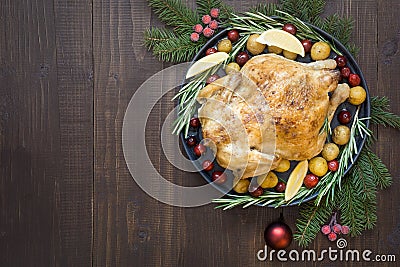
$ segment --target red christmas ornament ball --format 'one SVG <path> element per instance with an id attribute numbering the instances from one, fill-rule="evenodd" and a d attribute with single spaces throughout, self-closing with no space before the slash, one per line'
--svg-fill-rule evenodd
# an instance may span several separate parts
<path id="1" fill-rule="evenodd" d="M 267 226 L 264 233 L 264 238 L 267 245 L 274 249 L 284 249 L 288 247 L 291 243 L 293 238 L 293 234 L 289 226 L 286 224 L 282 222 L 278 221 L 279 222 L 274 222 Z"/>

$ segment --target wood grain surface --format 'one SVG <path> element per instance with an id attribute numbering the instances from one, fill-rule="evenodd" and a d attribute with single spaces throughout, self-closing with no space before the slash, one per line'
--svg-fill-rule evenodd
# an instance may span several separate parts
<path id="1" fill-rule="evenodd" d="M 255 207 L 225 211 L 215 210 L 213 205 L 191 208 L 174 207 L 161 203 L 144 193 L 131 177 L 125 162 L 122 149 L 122 125 L 125 111 L 132 96 L 143 82 L 157 72 L 171 65 L 158 61 L 143 47 L 143 31 L 152 25 L 162 25 L 144 0 L 2 0 L 0 4 L 0 266 L 276 266 L 280 265 L 293 266 L 295 263 L 259 262 L 255 253 L 264 247 L 263 232 L 267 224 L 277 219 L 282 211 L 292 230 L 298 214 L 298 207 L 274 209 Z M 400 115 L 400 56 L 399 49 L 400 35 L 399 0 L 354 0 L 338 1 L 328 0 L 325 15 L 336 13 L 351 16 L 356 20 L 352 41 L 362 48 L 357 59 L 367 80 L 372 95 L 387 96 L 391 99 L 392 111 Z M 376 228 L 356 238 L 347 238 L 349 248 L 362 250 L 368 249 L 378 254 L 395 254 L 400 262 L 400 171 L 398 167 L 400 144 L 398 131 L 380 127 L 374 130 L 379 140 L 374 148 L 389 168 L 394 179 L 392 187 L 378 193 L 378 222 Z M 187 186 L 194 186 L 204 183 L 200 175 L 187 173 L 174 168 L 163 155 L 159 134 L 162 124 L 173 106 L 168 95 L 154 107 L 146 128 L 147 149 L 155 168 L 170 181 Z M 295 266 L 374 266 L 378 263 L 325 261 L 321 263 L 299 262 Z M 239 11 L 245 11 L 260 0 L 225 1 Z M 324 236 L 320 235 L 307 249 L 323 250 L 333 245 Z M 396 263 L 380 263 L 379 266 L 396 266 Z M 195 0 L 187 0 L 187 4 L 194 8 Z M 295 243 L 289 248 L 301 250 Z"/>

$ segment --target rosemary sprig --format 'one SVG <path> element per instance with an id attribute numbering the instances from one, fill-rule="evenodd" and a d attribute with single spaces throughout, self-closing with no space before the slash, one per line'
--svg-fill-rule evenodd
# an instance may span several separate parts
<path id="1" fill-rule="evenodd" d="M 332 134 L 332 130 L 330 125 L 328 117 L 325 117 L 324 123 L 320 130 L 319 135 L 323 134 L 324 133 L 328 134 L 326 135 L 328 136 Z"/>
<path id="2" fill-rule="evenodd" d="M 173 100 L 179 99 L 179 109 L 177 118 L 174 122 L 173 127 L 173 134 L 180 134 L 183 130 L 186 137 L 189 130 L 189 122 L 196 110 L 196 99 L 199 92 L 205 86 L 207 77 L 216 73 L 221 66 L 225 62 L 223 62 L 205 71 L 194 78 L 181 88 L 179 92 L 174 96 Z"/>
<path id="3" fill-rule="evenodd" d="M 297 28 L 296 36 L 300 39 L 310 39 L 316 41 L 322 41 L 328 43 L 333 51 L 339 55 L 343 55 L 334 45 L 330 40 L 327 40 L 310 26 L 301 20 L 283 11 L 275 10 L 278 15 L 271 17 L 273 16 L 268 16 L 260 12 L 245 12 L 243 16 L 232 14 L 231 23 L 232 27 L 241 31 L 242 34 L 245 35 L 256 33 L 260 34 L 265 31 L 269 29 L 276 28 L 280 28 L 286 23 L 290 23 L 294 24 Z"/>

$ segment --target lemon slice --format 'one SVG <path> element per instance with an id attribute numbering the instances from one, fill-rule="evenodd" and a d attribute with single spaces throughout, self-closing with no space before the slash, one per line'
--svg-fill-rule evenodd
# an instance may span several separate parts
<path id="1" fill-rule="evenodd" d="M 293 35 L 283 30 L 277 29 L 271 29 L 262 33 L 256 40 L 258 42 L 262 44 L 266 44 L 269 46 L 276 46 L 290 52 L 298 54 L 303 57 L 305 56 L 305 51 L 303 46 L 299 40 Z"/>
<path id="2" fill-rule="evenodd" d="M 288 201 L 294 197 L 297 193 L 302 185 L 304 179 L 307 173 L 308 169 L 308 161 L 306 160 L 302 160 L 304 161 L 299 162 L 290 175 L 288 180 L 287 182 L 287 186 L 285 192 L 285 201 Z"/>
<path id="3" fill-rule="evenodd" d="M 226 52 L 217 52 L 213 54 L 211 54 L 200 59 L 193 64 L 189 69 L 186 75 L 186 79 L 190 78 L 203 72 L 221 63 L 226 60 L 229 56 Z"/>

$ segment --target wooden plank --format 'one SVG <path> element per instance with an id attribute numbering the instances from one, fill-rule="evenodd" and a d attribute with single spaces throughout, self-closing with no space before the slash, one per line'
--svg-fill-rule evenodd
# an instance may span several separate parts
<path id="1" fill-rule="evenodd" d="M 63 164 L 62 178 L 59 185 L 60 189 L 59 197 L 61 245 L 62 253 L 61 257 L 63 265 L 70 266 L 87 266 L 92 264 L 92 228 L 93 220 L 92 216 L 93 186 L 93 67 L 92 44 L 92 0 L 54 0 L 57 53 L 57 68 L 60 129 L 60 147 Z"/>
<path id="2" fill-rule="evenodd" d="M 0 261 L 3 266 L 88 266 L 91 262 L 91 235 L 92 223 L 91 214 L 92 180 L 92 82 L 89 78 L 92 69 L 91 50 L 91 24 L 90 1 L 15 1 L 5 0 L 0 6 L 0 41 L 0 138 L 1 153 L 0 160 L 0 203 L 1 207 L 0 226 Z"/>
<path id="3" fill-rule="evenodd" d="M 378 3 L 378 16 L 377 27 L 378 31 L 377 38 L 376 56 L 377 62 L 377 89 L 376 94 L 380 96 L 385 96 L 389 97 L 392 111 L 397 114 L 400 114 L 400 96 L 399 89 L 400 79 L 399 75 L 400 61 L 399 51 L 400 41 L 400 23 L 399 16 L 400 2 L 395 0 L 385 1 L 380 0 Z M 378 199 L 379 206 L 378 213 L 378 230 L 376 234 L 379 238 L 376 242 L 383 253 L 394 254 L 399 258 L 400 236 L 400 215 L 399 202 L 400 182 L 398 178 L 400 177 L 400 171 L 398 167 L 399 153 L 400 145 L 398 141 L 400 135 L 398 130 L 391 129 L 387 129 L 380 127 L 377 134 L 379 141 L 376 146 L 376 150 L 378 154 L 389 168 L 393 177 L 393 185 L 387 190 L 380 192 Z"/>

